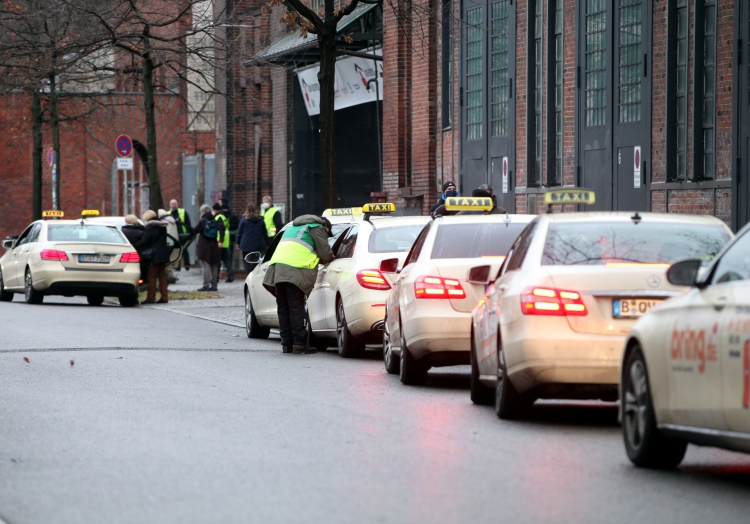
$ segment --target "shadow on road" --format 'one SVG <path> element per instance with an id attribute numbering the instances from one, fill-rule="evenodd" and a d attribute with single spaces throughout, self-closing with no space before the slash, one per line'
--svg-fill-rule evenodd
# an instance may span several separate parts
<path id="1" fill-rule="evenodd" d="M 589 402 L 567 402 L 563 401 L 547 402 L 536 402 L 527 420 L 540 423 L 555 425 L 600 426 L 609 426 L 614 427 L 619 426 L 617 419 L 617 404 L 611 403 Z"/>

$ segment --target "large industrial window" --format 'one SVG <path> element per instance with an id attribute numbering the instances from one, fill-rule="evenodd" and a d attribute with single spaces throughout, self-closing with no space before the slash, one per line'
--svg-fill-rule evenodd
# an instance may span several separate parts
<path id="1" fill-rule="evenodd" d="M 607 56 L 606 32 L 607 2 L 611 0 L 586 0 L 586 6 L 585 17 L 586 21 L 585 52 L 586 56 L 585 71 L 585 123 L 586 127 L 602 126 L 606 124 Z"/>
<path id="2" fill-rule="evenodd" d="M 668 8 L 667 95 L 667 181 L 685 181 L 687 177 L 687 125 L 688 103 L 687 95 L 688 87 L 688 47 L 689 23 L 688 0 L 670 0 Z"/>
<path id="3" fill-rule="evenodd" d="M 441 67 L 442 89 L 441 117 L 443 129 L 448 128 L 453 124 L 454 97 L 454 66 L 453 62 L 454 54 L 453 27 L 454 16 L 453 13 L 453 0 L 442 0 L 442 29 L 441 33 L 442 43 L 442 56 Z"/>
<path id="4" fill-rule="evenodd" d="M 530 49 L 528 75 L 528 85 L 533 87 L 533 94 L 532 103 L 528 109 L 528 163 L 528 186 L 533 187 L 542 186 L 542 162 L 543 140 L 542 114 L 543 108 L 543 14 L 544 0 L 529 0 L 528 13 L 534 13 L 533 24 L 529 24 L 529 42 L 534 42 Z"/>
<path id="5" fill-rule="evenodd" d="M 695 122 L 694 131 L 695 152 L 694 171 L 694 180 L 710 180 L 715 178 L 716 161 L 715 154 L 716 75 L 716 0 L 697 0 L 696 5 L 695 68 L 694 79 L 695 100 L 694 111 Z"/>
<path id="6" fill-rule="evenodd" d="M 492 106 L 491 121 L 491 137 L 508 136 L 510 86 L 509 81 L 509 0 L 492 1 L 491 8 L 491 101 Z"/>
<path id="7" fill-rule="evenodd" d="M 466 71 L 467 98 L 466 135 L 468 140 L 481 139 L 482 135 L 483 112 L 482 95 L 482 68 L 483 52 L 482 47 L 483 39 L 482 16 L 482 8 L 476 8 L 467 11 L 467 34 Z"/>
<path id="8" fill-rule="evenodd" d="M 550 0 L 550 12 L 548 18 L 548 98 L 548 151 L 547 186 L 562 185 L 563 179 L 562 167 L 563 145 L 563 81 L 564 75 L 563 0 Z"/>
<path id="9" fill-rule="evenodd" d="M 641 104 L 642 54 L 641 50 L 642 36 L 642 0 L 620 0 L 619 9 L 619 83 L 618 87 L 619 97 L 619 124 L 639 122 L 641 118 Z"/>

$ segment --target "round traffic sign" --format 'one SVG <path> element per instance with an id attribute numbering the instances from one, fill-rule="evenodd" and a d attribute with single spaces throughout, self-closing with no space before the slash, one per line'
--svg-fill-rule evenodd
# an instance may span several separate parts
<path id="1" fill-rule="evenodd" d="M 636 170 L 640 169 L 641 159 L 641 153 L 640 148 L 635 148 L 634 163 L 634 167 Z"/>
<path id="2" fill-rule="evenodd" d="M 115 148 L 118 154 L 123 157 L 127 157 L 132 154 L 133 146 L 131 138 L 127 135 L 120 135 L 116 140 L 116 146 Z"/>

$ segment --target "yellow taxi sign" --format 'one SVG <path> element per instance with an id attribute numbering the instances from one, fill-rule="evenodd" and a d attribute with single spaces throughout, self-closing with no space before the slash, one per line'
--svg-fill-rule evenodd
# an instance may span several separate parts
<path id="1" fill-rule="evenodd" d="M 64 212 L 60 210 L 47 210 L 42 212 L 42 218 L 63 218 L 64 216 Z"/>
<path id="2" fill-rule="evenodd" d="M 101 211 L 92 209 L 87 209 L 89 210 L 84 210 L 81 212 L 81 216 L 84 217 L 95 216 L 99 216 Z"/>
<path id="3" fill-rule="evenodd" d="M 363 213 L 369 214 L 382 213 L 392 213 L 396 211 L 396 206 L 392 203 L 368 203 L 370 204 L 365 204 L 362 208 Z"/>
<path id="4" fill-rule="evenodd" d="M 494 208 L 494 203 L 491 197 L 447 197 L 445 201 L 445 209 L 448 211 L 460 211 L 464 210 L 471 211 L 490 211 Z"/>
<path id="5" fill-rule="evenodd" d="M 583 188 L 562 188 L 551 190 L 545 193 L 544 201 L 546 205 L 567 204 L 577 204 L 590 205 L 596 203 L 595 191 Z"/>
<path id="6" fill-rule="evenodd" d="M 324 211 L 322 216 L 326 217 L 341 216 L 348 216 L 359 215 L 363 212 L 361 207 L 352 207 L 348 208 L 329 208 Z"/>

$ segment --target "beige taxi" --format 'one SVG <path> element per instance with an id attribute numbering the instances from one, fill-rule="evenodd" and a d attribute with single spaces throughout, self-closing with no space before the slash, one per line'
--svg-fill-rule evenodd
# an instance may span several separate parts
<path id="1" fill-rule="evenodd" d="M 622 359 L 620 396 L 623 434 L 626 451 L 631 461 L 641 467 L 666 468 L 676 467 L 684 456 L 687 443 L 715 446 L 750 453 L 750 226 L 746 226 L 699 278 L 702 259 L 690 259 L 677 262 L 668 269 L 667 276 L 672 285 L 687 289 L 677 297 L 651 310 L 633 326 L 626 340 Z"/>
<path id="2" fill-rule="evenodd" d="M 0 301 L 10 301 L 15 293 L 23 293 L 27 304 L 40 304 L 47 295 L 61 295 L 66 296 L 85 295 L 90 305 L 101 305 L 105 296 L 118 296 L 121 305 L 128 307 L 138 305 L 137 287 L 140 276 L 140 257 L 117 227 L 89 222 L 85 219 L 75 220 L 58 220 L 38 220 L 29 225 L 17 239 L 7 239 L 2 242 L 6 252 L 0 259 Z M 42 214 L 47 218 L 59 218 L 64 216 L 61 211 L 47 211 Z"/>
<path id="3" fill-rule="evenodd" d="M 708 264 L 733 236 L 723 222 L 711 216 L 621 212 L 545 213 L 531 222 L 514 244 L 497 278 L 472 313 L 472 351 L 471 398 L 476 403 L 494 403 L 499 418 L 521 418 L 538 398 L 548 398 L 617 400 L 623 342 L 632 326 L 644 313 L 679 293 L 681 288 L 667 282 L 666 270 L 676 259 L 695 256 Z M 549 203 L 570 197 L 576 204 L 594 203 L 594 192 L 578 189 L 561 189 L 548 192 L 545 197 Z"/>

